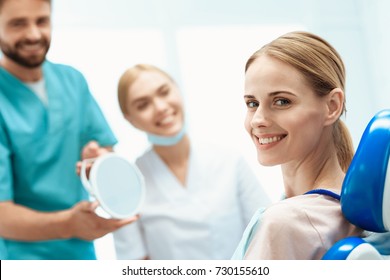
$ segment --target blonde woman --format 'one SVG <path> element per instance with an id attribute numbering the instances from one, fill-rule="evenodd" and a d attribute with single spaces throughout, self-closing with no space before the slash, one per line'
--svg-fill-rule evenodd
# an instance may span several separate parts
<path id="1" fill-rule="evenodd" d="M 245 127 L 254 143 L 259 163 L 265 166 L 281 165 L 286 199 L 272 205 L 264 211 L 258 211 L 248 227 L 233 257 L 238 259 L 320 259 L 335 242 L 346 236 L 358 234 L 362 231 L 352 225 L 343 217 L 338 199 L 345 174 L 353 156 L 353 148 L 349 132 L 339 117 L 345 112 L 345 68 L 340 56 L 332 46 L 320 37 L 306 32 L 292 32 L 279 37 L 254 53 L 247 62 L 245 70 L 245 87 L 244 98 L 247 108 Z"/>

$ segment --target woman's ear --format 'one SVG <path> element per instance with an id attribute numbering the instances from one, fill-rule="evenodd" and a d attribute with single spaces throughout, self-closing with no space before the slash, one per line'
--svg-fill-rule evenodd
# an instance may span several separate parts
<path id="1" fill-rule="evenodd" d="M 327 102 L 327 113 L 325 125 L 330 125 L 337 121 L 343 112 L 344 106 L 344 92 L 339 88 L 335 88 L 326 96 Z"/>

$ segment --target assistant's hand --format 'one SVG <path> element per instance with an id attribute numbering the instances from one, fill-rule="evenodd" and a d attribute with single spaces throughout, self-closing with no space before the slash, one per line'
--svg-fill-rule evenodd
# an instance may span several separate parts
<path id="1" fill-rule="evenodd" d="M 139 218 L 136 216 L 126 219 L 108 219 L 98 216 L 95 212 L 96 207 L 99 206 L 97 202 L 82 201 L 80 202 L 70 209 L 66 211 L 66 222 L 65 220 L 66 227 L 65 229 L 67 238 L 77 238 L 87 240 L 93 240 L 99 238 L 103 236 L 135 221 Z"/>

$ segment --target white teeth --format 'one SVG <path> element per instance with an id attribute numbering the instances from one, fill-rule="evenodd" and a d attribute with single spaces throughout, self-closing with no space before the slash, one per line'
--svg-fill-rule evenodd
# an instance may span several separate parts
<path id="1" fill-rule="evenodd" d="M 280 136 L 273 136 L 275 137 L 263 138 L 259 138 L 259 143 L 262 145 L 269 144 L 279 141 L 284 137 Z"/>
<path id="2" fill-rule="evenodd" d="M 166 117 L 159 122 L 161 126 L 162 125 L 163 125 L 171 123 L 174 119 L 174 117 L 172 116 L 168 116 Z"/>

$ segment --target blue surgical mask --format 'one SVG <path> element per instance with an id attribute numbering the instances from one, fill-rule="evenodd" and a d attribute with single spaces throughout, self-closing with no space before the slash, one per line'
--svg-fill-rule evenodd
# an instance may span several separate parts
<path id="1" fill-rule="evenodd" d="M 148 140 L 153 144 L 159 146 L 172 146 L 178 143 L 183 137 L 186 133 L 186 125 L 183 125 L 182 129 L 175 135 L 171 136 L 161 136 L 153 134 L 147 133 Z"/>

